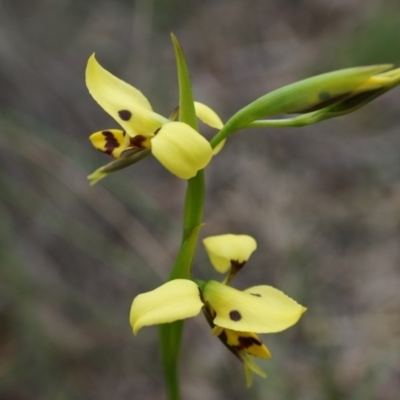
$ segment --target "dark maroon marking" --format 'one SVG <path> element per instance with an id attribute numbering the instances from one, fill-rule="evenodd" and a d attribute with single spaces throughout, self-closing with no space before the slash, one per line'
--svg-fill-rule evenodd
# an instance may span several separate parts
<path id="1" fill-rule="evenodd" d="M 245 337 L 239 336 L 238 341 L 239 339 L 239 344 L 237 347 L 237 348 L 242 349 L 246 349 L 252 346 L 253 345 L 261 346 L 262 344 L 262 342 L 256 338 L 252 337 Z"/>
<path id="2" fill-rule="evenodd" d="M 143 146 L 143 144 L 146 140 L 146 137 L 142 135 L 137 135 L 132 138 L 130 138 L 130 145 L 131 147 L 140 148 L 145 148 L 145 146 Z"/>
<path id="3" fill-rule="evenodd" d="M 259 294 L 255 293 L 249 293 L 252 295 L 256 297 L 263 297 Z"/>
<path id="4" fill-rule="evenodd" d="M 232 260 L 230 261 L 231 263 L 231 268 L 236 270 L 235 271 L 237 272 L 245 265 L 246 261 L 240 262 L 236 260 Z"/>
<path id="5" fill-rule="evenodd" d="M 230 275 L 235 276 L 237 272 L 239 272 L 245 264 L 246 263 L 245 261 L 241 262 L 240 262 L 236 260 L 232 260 L 230 261 L 231 265 L 231 268 Z"/>
<path id="6" fill-rule="evenodd" d="M 114 149 L 119 147 L 119 144 L 117 140 L 114 136 L 112 132 L 108 131 L 102 131 L 103 136 L 104 136 L 106 141 L 105 146 L 105 150 L 100 150 L 111 156 Z"/>
<path id="7" fill-rule="evenodd" d="M 200 288 L 198 288 L 200 300 L 201 300 L 203 304 L 205 304 L 205 300 L 202 293 Z"/>
<path id="8" fill-rule="evenodd" d="M 242 318 L 241 314 L 236 310 L 234 310 L 229 313 L 229 316 L 231 320 L 236 322 L 241 320 Z"/>
<path id="9" fill-rule="evenodd" d="M 128 110 L 122 110 L 118 111 L 118 113 L 121 119 L 125 121 L 129 121 L 131 119 L 132 115 L 132 113 Z"/>
<path id="10" fill-rule="evenodd" d="M 227 344 L 227 335 L 224 329 L 219 336 L 218 334 L 218 338 L 224 343 Z"/>

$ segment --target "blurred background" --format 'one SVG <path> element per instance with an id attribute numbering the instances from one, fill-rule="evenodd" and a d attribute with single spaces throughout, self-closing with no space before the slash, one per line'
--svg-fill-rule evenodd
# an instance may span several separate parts
<path id="1" fill-rule="evenodd" d="M 177 106 L 178 98 L 174 57 L 169 35 L 172 30 L 181 41 L 190 69 L 196 99 L 213 107 L 224 121 L 240 108 L 266 92 L 311 75 L 352 66 L 379 63 L 400 64 L 400 3 L 396 0 L 288 0 L 284 1 L 240 0 L 86 0 L 0 0 L 0 400 L 139 399 L 165 399 L 155 326 L 133 337 L 127 318 L 133 296 L 152 289 L 165 280 L 179 245 L 185 182 L 172 177 L 153 157 L 105 179 L 91 189 L 85 176 L 111 159 L 90 147 L 88 134 L 118 125 L 92 100 L 84 84 L 84 70 L 88 57 L 95 51 L 101 65 L 146 93 L 156 111 L 167 116 Z M 183 399 L 398 400 L 400 384 L 400 87 L 351 115 L 298 129 L 263 129 L 242 131 L 233 136 L 207 169 L 207 200 L 203 236 L 232 232 L 252 234 L 258 241 L 258 250 L 234 282 L 239 289 L 263 283 L 276 286 L 309 308 L 299 324 L 283 333 L 263 336 L 274 357 L 259 364 L 269 373 L 266 381 L 256 377 L 252 389 L 246 390 L 241 364 L 212 336 L 202 316 L 187 322 L 181 365 Z M 198 278 L 217 278 L 200 245 L 194 269 Z M 213 133 L 202 126 L 205 135 Z"/>

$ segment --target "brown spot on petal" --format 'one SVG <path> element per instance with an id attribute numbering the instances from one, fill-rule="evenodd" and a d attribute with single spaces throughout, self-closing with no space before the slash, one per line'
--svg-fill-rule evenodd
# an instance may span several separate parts
<path id="1" fill-rule="evenodd" d="M 130 139 L 130 147 L 141 148 L 145 148 L 144 143 L 144 141 L 145 143 L 147 138 L 145 136 L 141 135 L 137 135 L 131 138 Z"/>
<path id="2" fill-rule="evenodd" d="M 242 318 L 241 314 L 236 310 L 234 310 L 229 313 L 229 316 L 231 320 L 236 322 L 241 320 Z"/>
<path id="3" fill-rule="evenodd" d="M 122 110 L 118 111 L 118 114 L 120 118 L 124 121 L 129 121 L 131 119 L 132 115 L 132 113 L 128 110 Z"/>
<path id="4" fill-rule="evenodd" d="M 113 150 L 119 147 L 119 144 L 117 140 L 114 136 L 112 132 L 108 131 L 102 131 L 102 133 L 105 138 L 106 142 L 104 148 L 105 146 L 105 150 L 102 152 L 105 152 L 107 154 L 112 155 Z"/>
<path id="5" fill-rule="evenodd" d="M 249 293 L 252 295 L 256 297 L 263 297 L 259 294 L 255 293 Z"/>

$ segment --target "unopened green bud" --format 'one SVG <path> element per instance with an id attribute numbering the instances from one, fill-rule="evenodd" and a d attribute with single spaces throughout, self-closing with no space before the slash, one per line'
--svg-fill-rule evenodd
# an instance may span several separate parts
<path id="1" fill-rule="evenodd" d="M 295 117 L 291 118 L 264 120 L 258 120 L 254 121 L 247 126 L 252 127 L 296 127 L 308 125 L 328 119 L 345 115 L 355 111 L 362 107 L 377 97 L 383 94 L 400 84 L 400 68 L 371 77 L 357 87 L 344 98 L 332 104 L 312 112 L 307 112 Z"/>
<path id="2" fill-rule="evenodd" d="M 238 126 L 243 127 L 254 121 L 275 115 L 299 113 L 299 114 L 306 113 L 322 109 L 337 104 L 358 94 L 378 90 L 387 85 L 395 79 L 390 73 L 381 74 L 392 67 L 389 63 L 384 65 L 378 65 L 345 69 L 323 74 L 300 81 L 281 88 L 267 94 L 259 98 L 241 110 L 232 118 Z"/>
<path id="3" fill-rule="evenodd" d="M 356 110 L 396 86 L 400 83 L 400 68 L 388 71 L 392 66 L 391 64 L 350 68 L 327 73 L 306 79 L 275 90 L 259 98 L 234 114 L 226 123 L 221 131 L 210 141 L 213 148 L 232 133 L 246 127 L 294 127 L 312 124 L 327 119 L 347 114 Z M 301 114 L 293 118 L 265 120 L 266 117 L 282 115 L 283 114 Z"/>

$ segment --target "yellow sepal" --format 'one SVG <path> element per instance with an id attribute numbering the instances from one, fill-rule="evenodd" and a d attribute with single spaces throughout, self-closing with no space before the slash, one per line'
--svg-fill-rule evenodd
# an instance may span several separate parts
<path id="1" fill-rule="evenodd" d="M 151 140 L 152 154 L 158 159 L 160 163 L 172 173 L 182 179 L 189 179 L 195 176 L 198 170 L 202 169 L 210 162 L 212 155 L 212 150 L 208 141 L 195 130 L 185 123 L 179 122 L 169 122 L 164 125 Z"/>
<path id="2" fill-rule="evenodd" d="M 257 247 L 255 239 L 247 235 L 224 234 L 224 235 L 213 236 L 205 238 L 203 242 L 211 263 L 218 272 L 223 273 L 227 272 L 233 262 L 241 264 L 246 262 Z"/>
<path id="3" fill-rule="evenodd" d="M 245 291 L 240 291 L 216 281 L 209 281 L 204 285 L 202 293 L 204 298 L 210 305 L 215 312 L 214 324 L 224 328 L 242 332 L 268 333 L 277 332 L 287 329 L 298 321 L 302 314 L 306 309 L 282 292 L 270 286 L 257 286 L 250 288 Z"/>
<path id="4" fill-rule="evenodd" d="M 131 307 L 130 316 L 130 322 L 135 336 L 141 328 L 145 326 L 168 323 L 198 315 L 203 305 L 198 286 L 192 281 L 184 279 L 176 279 L 166 283 L 152 291 L 138 295 L 134 300 Z"/>
<path id="5" fill-rule="evenodd" d="M 137 134 L 148 136 L 152 135 L 162 124 L 169 120 L 153 112 L 150 104 L 146 97 L 137 89 L 116 77 L 102 67 L 97 61 L 94 54 L 89 58 L 86 70 L 86 84 L 90 93 L 99 105 L 122 126 L 129 136 L 134 136 Z"/>

